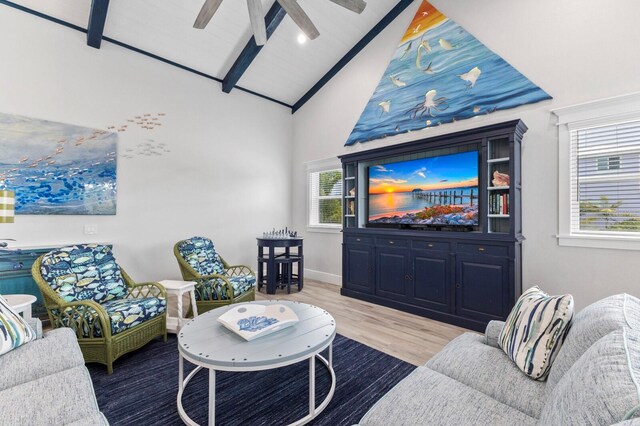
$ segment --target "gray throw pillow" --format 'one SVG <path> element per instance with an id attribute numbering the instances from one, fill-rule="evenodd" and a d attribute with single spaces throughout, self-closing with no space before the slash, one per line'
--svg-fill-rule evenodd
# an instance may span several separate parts
<path id="1" fill-rule="evenodd" d="M 569 331 L 549 374 L 547 384 L 547 392 L 552 391 L 554 387 L 569 369 L 591 345 L 614 330 L 624 327 L 640 330 L 640 299 L 627 294 L 618 294 L 598 301 L 577 312 L 573 320 Z"/>
<path id="2" fill-rule="evenodd" d="M 604 337 L 591 346 L 570 368 L 547 397 L 540 419 L 540 424 L 549 425 L 610 425 L 640 415 L 640 389 L 637 384 L 640 379 L 640 332 L 625 328 L 620 328 Z"/>

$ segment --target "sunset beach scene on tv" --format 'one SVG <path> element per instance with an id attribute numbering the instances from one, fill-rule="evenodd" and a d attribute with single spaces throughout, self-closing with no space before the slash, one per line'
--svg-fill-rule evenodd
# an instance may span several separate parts
<path id="1" fill-rule="evenodd" d="M 374 225 L 425 226 L 461 226 L 472 227 L 478 225 L 478 150 L 461 153 L 371 166 L 369 170 L 369 200 L 368 223 Z"/>

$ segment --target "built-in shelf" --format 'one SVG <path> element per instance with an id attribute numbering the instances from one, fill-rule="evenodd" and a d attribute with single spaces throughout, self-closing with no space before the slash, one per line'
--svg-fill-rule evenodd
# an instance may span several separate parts
<path id="1" fill-rule="evenodd" d="M 343 228 L 355 228 L 357 225 L 356 217 L 357 207 L 357 183 L 358 181 L 356 177 L 357 169 L 357 163 L 353 162 L 351 163 L 343 164 Z"/>
<path id="2" fill-rule="evenodd" d="M 512 182 L 516 182 L 512 160 L 514 158 L 518 158 L 518 154 L 512 151 L 512 146 L 510 140 L 506 137 L 501 136 L 487 139 L 487 196 L 487 216 L 488 220 L 487 224 L 489 233 L 508 234 L 512 232 L 512 226 L 510 214 L 511 212 L 510 200 L 511 196 L 518 197 L 517 191 L 508 185 L 496 186 L 493 183 L 493 178 L 495 173 L 506 175 L 513 179 Z"/>
<path id="3" fill-rule="evenodd" d="M 507 163 L 511 160 L 510 159 L 509 157 L 505 157 L 501 158 L 489 159 L 488 158 L 487 163 L 491 164 L 500 163 Z"/>
<path id="4" fill-rule="evenodd" d="M 489 321 L 506 319 L 522 291 L 522 236 L 520 175 L 521 153 L 521 138 L 527 128 L 519 120 L 466 131 L 367 150 L 359 150 L 340 156 L 345 176 L 355 176 L 355 180 L 344 179 L 342 255 L 342 295 L 386 306 L 476 330 L 484 330 Z M 464 209 L 477 217 L 477 224 L 466 228 L 471 232 L 456 232 L 454 227 L 385 227 L 383 223 L 370 223 L 367 205 L 369 200 L 367 171 L 379 165 L 415 159 L 429 158 L 461 152 L 477 152 L 477 187 L 464 202 L 452 201 L 452 205 L 464 205 Z M 431 201 L 412 200 L 418 207 L 428 207 Z M 349 198 L 351 189 L 355 189 L 355 199 Z M 455 198 L 453 194 L 447 193 L 449 199 Z"/>

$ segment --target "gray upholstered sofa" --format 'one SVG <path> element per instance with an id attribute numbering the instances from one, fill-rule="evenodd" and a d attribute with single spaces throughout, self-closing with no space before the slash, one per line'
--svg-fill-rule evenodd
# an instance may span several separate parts
<path id="1" fill-rule="evenodd" d="M 98 408 L 92 382 L 74 333 L 71 329 L 63 328 L 48 332 L 43 335 L 40 322 L 36 319 L 33 324 L 39 338 L 0 356 L 0 426 L 57 425 L 92 426 L 109 424 Z"/>
<path id="2" fill-rule="evenodd" d="M 497 339 L 504 323 L 491 321 L 484 336 L 473 333 L 466 333 L 453 340 L 424 366 L 419 367 L 377 402 L 360 421 L 361 426 L 417 425 L 605 425 L 620 423 L 625 426 L 640 426 L 640 299 L 627 295 L 616 295 L 596 302 L 576 314 L 565 341 L 553 365 L 547 381 L 543 382 L 530 379 L 517 368 L 497 345 Z"/>

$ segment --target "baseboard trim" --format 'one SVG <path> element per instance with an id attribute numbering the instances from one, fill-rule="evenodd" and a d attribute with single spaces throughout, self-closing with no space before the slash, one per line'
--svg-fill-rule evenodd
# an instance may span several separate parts
<path id="1" fill-rule="evenodd" d="M 305 268 L 304 271 L 306 279 L 307 278 L 316 280 L 336 285 L 342 285 L 342 276 L 328 273 L 320 271 L 313 270 Z"/>

